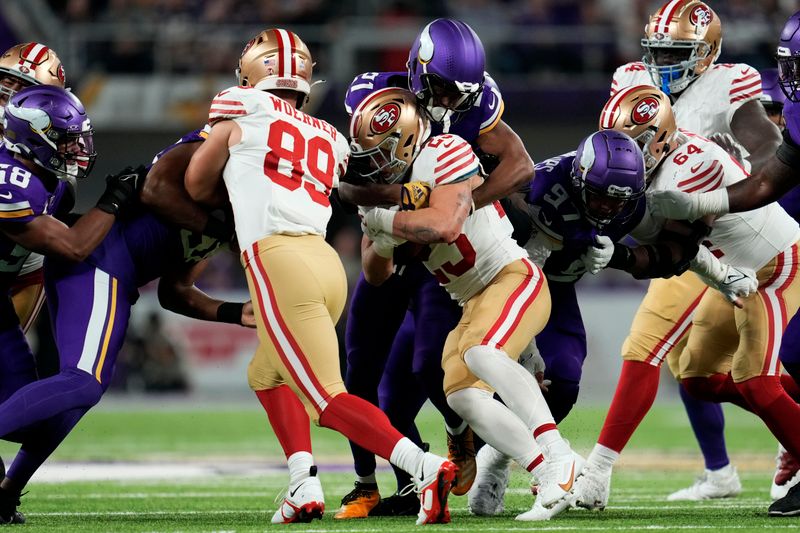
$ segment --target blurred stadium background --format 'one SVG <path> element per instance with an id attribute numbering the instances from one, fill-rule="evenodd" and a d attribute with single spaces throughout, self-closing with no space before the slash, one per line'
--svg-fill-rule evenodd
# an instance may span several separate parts
<path id="1" fill-rule="evenodd" d="M 423 24 L 438 16 L 458 17 L 472 25 L 485 43 L 489 71 L 502 89 L 506 105 L 504 119 L 520 134 L 535 162 L 573 149 L 582 136 L 596 127 L 597 115 L 608 94 L 611 75 L 616 66 L 641 57 L 640 40 L 647 17 L 662 2 L 647 0 L 4 0 L 0 4 L 0 49 L 31 39 L 49 44 L 58 52 L 66 68 L 67 83 L 86 104 L 96 131 L 95 140 L 100 156 L 93 176 L 81 185 L 79 208 L 91 206 L 101 191 L 102 176 L 130 164 L 149 162 L 155 153 L 186 132 L 203 126 L 211 96 L 235 83 L 234 70 L 243 43 L 263 28 L 279 25 L 294 30 L 309 44 L 316 62 L 315 77 L 327 82 L 314 88 L 310 110 L 345 131 L 347 118 L 342 103 L 347 85 L 356 74 L 367 71 L 403 70 L 409 45 Z M 255 333 L 231 326 L 193 322 L 159 310 L 152 291 L 143 290 L 116 377 L 116 393 L 183 392 L 210 398 L 250 398 L 244 371 L 255 344 Z M 645 286 L 625 276 L 610 272 L 588 277 L 579 285 L 590 346 L 582 399 L 602 406 L 609 403 L 619 369 L 619 348 Z M 783 0 L 711 0 L 723 23 L 722 62 L 746 62 L 758 68 L 772 67 L 775 41 L 785 19 L 798 8 L 798 2 Z M 236 299 L 246 298 L 244 279 L 237 260 L 232 254 L 220 254 L 201 282 L 204 289 Z M 328 233 L 353 279 L 359 272 L 359 226 L 352 218 L 336 217 Z M 40 320 L 35 341 L 40 354 L 52 349 L 46 320 Z M 677 387 L 666 385 L 661 395 L 674 399 Z"/>

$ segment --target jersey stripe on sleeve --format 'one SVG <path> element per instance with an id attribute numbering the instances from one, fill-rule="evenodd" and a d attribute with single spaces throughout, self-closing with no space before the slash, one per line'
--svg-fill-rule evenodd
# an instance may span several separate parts
<path id="1" fill-rule="evenodd" d="M 701 170 L 696 174 L 684 180 L 678 182 L 678 188 L 682 191 L 687 193 L 700 192 L 706 192 L 716 189 L 722 183 L 724 175 L 723 167 L 716 159 L 709 166 Z"/>
<path id="2" fill-rule="evenodd" d="M 246 108 L 242 102 L 234 97 L 229 96 L 228 91 L 224 91 L 213 98 L 209 113 L 209 123 L 224 119 L 233 118 L 247 114 Z"/>
<path id="3" fill-rule="evenodd" d="M 0 218 L 5 219 L 20 218 L 35 215 L 28 201 L 0 204 Z"/>
<path id="4" fill-rule="evenodd" d="M 731 104 L 741 101 L 754 98 L 760 96 L 762 92 L 762 86 L 760 73 L 748 67 L 741 71 L 742 76 L 732 80 L 729 95 Z"/>

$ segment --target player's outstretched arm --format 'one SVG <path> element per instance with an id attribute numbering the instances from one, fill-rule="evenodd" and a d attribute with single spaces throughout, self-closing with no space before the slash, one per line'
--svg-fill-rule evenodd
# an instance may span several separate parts
<path id="1" fill-rule="evenodd" d="M 394 211 L 378 208 L 369 211 L 364 218 L 368 228 L 383 231 L 415 243 L 424 244 L 449 243 L 455 241 L 461 233 L 464 223 L 472 208 L 472 187 L 470 178 L 456 183 L 442 185 L 433 189 L 431 193 L 429 207 L 413 211 Z"/>
<path id="2" fill-rule="evenodd" d="M 207 265 L 207 260 L 203 260 L 197 263 L 180 268 L 162 277 L 159 282 L 158 289 L 159 302 L 163 308 L 188 317 L 203 320 L 237 324 L 248 327 L 255 327 L 255 320 L 251 303 L 226 302 L 212 298 L 196 287 L 195 282 Z"/>
<path id="3" fill-rule="evenodd" d="M 505 122 L 501 121 L 491 130 L 477 137 L 477 143 L 482 152 L 496 156 L 500 162 L 482 185 L 473 191 L 473 199 L 477 208 L 481 208 L 509 195 L 531 180 L 534 174 L 534 164 L 521 139 Z"/>
<path id="4" fill-rule="evenodd" d="M 239 143 L 241 139 L 241 128 L 232 120 L 220 120 L 213 125 L 207 139 L 197 149 L 192 156 L 184 177 L 185 188 L 192 200 L 201 204 L 213 207 L 219 207 L 227 201 L 227 196 L 222 179 L 222 174 L 229 157 L 229 147 Z"/>

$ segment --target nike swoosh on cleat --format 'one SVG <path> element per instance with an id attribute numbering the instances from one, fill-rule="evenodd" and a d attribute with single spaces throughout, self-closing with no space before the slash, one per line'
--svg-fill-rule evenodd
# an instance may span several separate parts
<path id="1" fill-rule="evenodd" d="M 300 486 L 297 486 L 293 491 L 289 491 L 289 495 L 290 497 L 294 497 L 295 493 L 299 490 Z"/>
<path id="2" fill-rule="evenodd" d="M 558 486 L 566 492 L 570 492 L 573 486 L 575 477 L 574 478 L 575 462 L 573 461 L 570 474 L 570 478 L 568 483 L 559 483 Z"/>

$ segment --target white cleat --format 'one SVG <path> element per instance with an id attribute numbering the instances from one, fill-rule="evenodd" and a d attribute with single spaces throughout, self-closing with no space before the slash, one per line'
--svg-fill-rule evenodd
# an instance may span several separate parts
<path id="1" fill-rule="evenodd" d="M 779 445 L 776 460 L 776 469 L 771 486 L 770 495 L 773 501 L 780 499 L 786 496 L 790 488 L 800 483 L 800 465 L 789 452 Z"/>
<path id="2" fill-rule="evenodd" d="M 419 478 L 414 477 L 414 489 L 419 495 L 421 503 L 416 525 L 422 525 L 438 523 L 445 524 L 450 522 L 450 515 L 447 500 L 452 487 L 456 482 L 458 470 L 457 466 L 449 460 L 426 452 L 421 474 Z"/>
<path id="3" fill-rule="evenodd" d="M 706 469 L 701 477 L 698 478 L 692 486 L 674 492 L 667 497 L 667 501 L 698 501 L 702 500 L 735 497 L 741 493 L 742 487 L 735 467 L 729 464 L 722 468 L 714 471 Z"/>
<path id="4" fill-rule="evenodd" d="M 576 480 L 573 496 L 572 498 L 577 506 L 592 510 L 602 510 L 606 507 L 609 498 L 611 481 L 611 469 L 601 469 L 597 465 L 587 462 L 584 466 L 580 475 Z"/>
<path id="5" fill-rule="evenodd" d="M 488 516 L 500 514 L 504 511 L 504 495 L 510 478 L 510 459 L 487 444 L 480 449 L 476 457 L 477 471 L 476 477 L 472 487 L 468 493 L 468 505 L 471 513 L 480 516 Z"/>
<path id="6" fill-rule="evenodd" d="M 566 510 L 570 507 L 573 499 L 573 495 L 568 495 L 555 503 L 549 508 L 544 507 L 541 502 L 541 498 L 537 496 L 535 502 L 530 510 L 515 517 L 515 520 L 520 521 L 546 521 Z"/>
<path id="7" fill-rule="evenodd" d="M 541 500 L 541 505 L 546 508 L 549 508 L 572 493 L 578 470 L 576 463 L 576 454 L 567 448 L 567 453 L 556 454 L 550 453 L 545 455 L 550 458 L 545 461 L 545 473 L 539 484 L 537 500 Z"/>
<path id="8" fill-rule="evenodd" d="M 324 512 L 324 496 L 321 484 L 317 475 L 317 467 L 313 465 L 310 469 L 310 475 L 297 483 L 289 486 L 278 509 L 274 514 L 271 520 L 272 524 L 285 524 L 299 522 L 309 522 L 315 518 L 321 519 Z"/>

